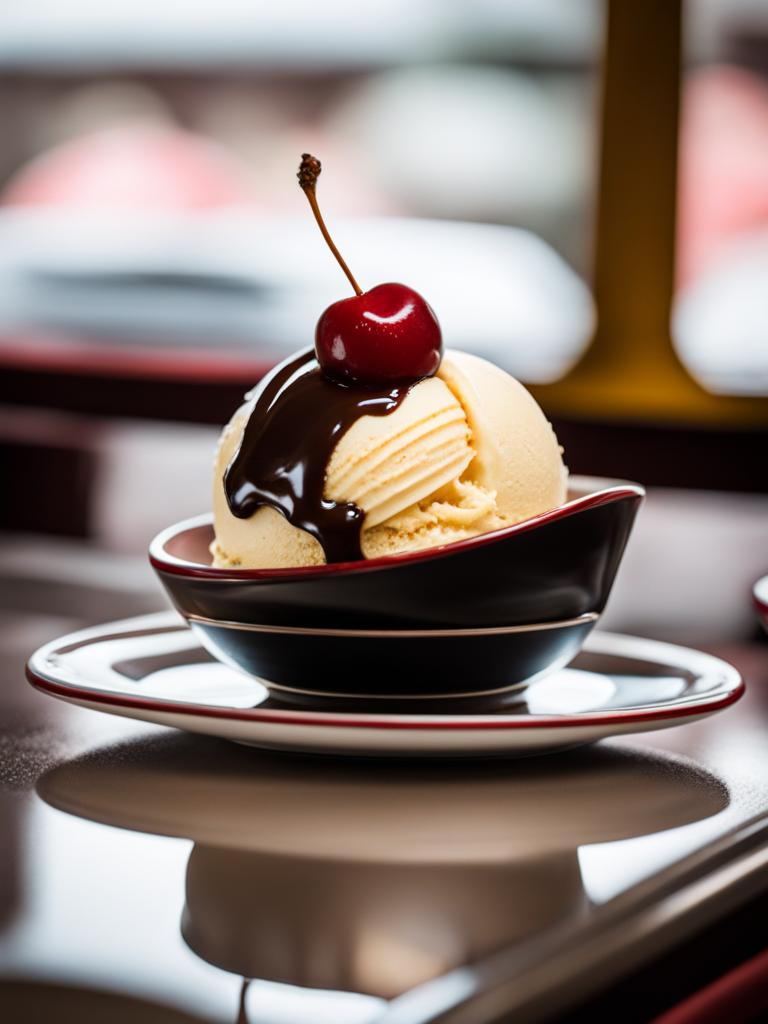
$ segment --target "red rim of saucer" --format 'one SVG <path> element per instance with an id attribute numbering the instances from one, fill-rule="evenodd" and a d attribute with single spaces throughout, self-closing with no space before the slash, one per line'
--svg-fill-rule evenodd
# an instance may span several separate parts
<path id="1" fill-rule="evenodd" d="M 183 533 L 213 524 L 213 515 L 208 513 L 173 524 L 156 535 L 149 547 L 149 562 L 158 571 L 194 578 L 231 581 L 277 579 L 333 575 L 338 573 L 363 572 L 394 567 L 402 564 L 430 560 L 472 550 L 568 517 L 585 510 L 627 499 L 641 500 L 646 492 L 641 485 L 627 481 L 600 480 L 594 477 L 594 483 L 601 486 L 591 492 L 572 499 L 552 510 L 502 529 L 436 547 L 373 559 L 292 568 L 248 569 L 217 568 L 179 558 L 165 550 L 168 544 Z M 580 478 L 574 477 L 572 482 L 577 485 Z"/>
<path id="2" fill-rule="evenodd" d="M 706 697 L 677 706 L 588 713 L 576 716 L 511 716 L 507 718 L 481 714 L 460 716 L 400 715 L 340 715 L 334 712 L 282 711 L 212 707 L 108 692 L 60 682 L 45 673 L 39 664 L 62 649 L 88 646 L 119 635 L 107 624 L 103 636 L 95 635 L 93 629 L 70 634 L 46 645 L 33 654 L 26 666 L 26 676 L 32 686 L 49 695 L 91 703 L 197 717 L 303 726 L 382 729 L 391 730 L 524 729 L 581 727 L 694 717 L 723 709 L 738 701 L 745 691 L 745 685 L 736 669 L 721 660 L 700 652 L 687 652 L 714 665 L 723 673 L 724 693 L 716 697 Z M 663 662 L 663 651 L 681 650 L 678 646 L 644 639 L 643 642 L 659 651 L 659 661 Z M 156 632 L 175 632 L 189 628 L 181 623 L 173 627 L 157 627 Z"/>

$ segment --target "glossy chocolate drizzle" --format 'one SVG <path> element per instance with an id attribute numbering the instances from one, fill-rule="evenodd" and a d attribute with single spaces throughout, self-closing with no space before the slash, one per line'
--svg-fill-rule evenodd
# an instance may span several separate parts
<path id="1" fill-rule="evenodd" d="M 261 506 L 270 506 L 282 514 L 291 524 L 308 532 L 320 542 L 329 563 L 362 559 L 360 532 L 365 513 L 354 502 L 337 503 L 324 496 L 326 468 L 339 438 L 363 415 L 388 415 L 400 405 L 415 381 L 377 387 L 348 386 L 330 381 L 323 374 L 311 348 L 277 366 L 248 397 L 252 406 L 238 449 L 224 474 L 224 486 L 229 508 L 235 517 L 247 519 Z"/>

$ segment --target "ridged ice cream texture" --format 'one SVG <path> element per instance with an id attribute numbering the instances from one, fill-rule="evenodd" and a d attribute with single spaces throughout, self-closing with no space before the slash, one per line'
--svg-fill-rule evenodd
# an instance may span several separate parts
<path id="1" fill-rule="evenodd" d="M 365 512 L 360 544 L 367 559 L 446 544 L 511 525 L 554 508 L 566 500 L 567 472 L 555 434 L 535 400 L 517 380 L 485 359 L 450 349 L 445 355 L 437 376 L 418 382 L 391 415 L 361 417 L 339 440 L 326 468 L 325 497 L 335 501 L 352 501 Z M 314 537 L 289 523 L 277 510 L 263 506 L 247 519 L 235 518 L 229 509 L 223 484 L 224 471 L 237 450 L 250 409 L 243 405 L 223 431 L 216 456 L 213 502 L 215 539 L 211 549 L 216 567 L 255 568 L 295 567 L 325 563 L 322 547 Z"/>

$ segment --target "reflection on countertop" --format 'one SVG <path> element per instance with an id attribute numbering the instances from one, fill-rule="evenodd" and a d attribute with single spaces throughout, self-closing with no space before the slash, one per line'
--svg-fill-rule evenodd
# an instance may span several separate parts
<path id="1" fill-rule="evenodd" d="M 386 764 L 293 758 L 229 747 L 191 736 L 165 735 L 94 752 L 49 771 L 38 783 L 38 793 L 53 807 L 107 825 L 194 840 L 186 871 L 186 900 L 181 927 L 186 944 L 203 959 L 237 975 L 305 987 L 364 993 L 387 998 L 533 934 L 564 917 L 589 914 L 590 903 L 581 879 L 578 848 L 676 829 L 719 813 L 729 804 L 726 789 L 709 773 L 669 756 L 604 747 L 520 763 L 507 762 Z"/>

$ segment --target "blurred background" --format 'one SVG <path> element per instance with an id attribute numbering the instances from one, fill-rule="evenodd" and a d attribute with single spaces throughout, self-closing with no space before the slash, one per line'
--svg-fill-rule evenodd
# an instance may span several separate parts
<path id="1" fill-rule="evenodd" d="M 317 232 L 294 177 L 300 153 L 309 149 L 324 161 L 319 193 L 327 221 L 363 288 L 394 278 L 421 290 L 438 311 L 447 344 L 489 357 L 527 382 L 554 422 L 572 470 L 635 478 L 651 487 L 606 624 L 680 638 L 741 636 L 753 630 L 748 587 L 768 566 L 768 8 L 759 0 L 689 0 L 680 23 L 678 3 L 581 0 L 379 0 L 288 0 L 269 6 L 243 1 L 5 0 L 0 15 L 0 565 L 13 604 L 21 577 L 86 581 L 90 565 L 113 565 L 110 587 L 145 608 L 154 590 L 142 555 L 152 534 L 172 521 L 208 509 L 216 434 L 247 388 L 276 360 L 312 340 L 317 316 L 347 288 Z"/>
<path id="2" fill-rule="evenodd" d="M 326 909 L 343 910 L 343 945 L 372 977 L 424 969 L 423 936 L 438 926 L 443 952 L 459 940 L 440 914 L 417 917 L 448 885 L 475 915 L 525 923 L 529 901 L 581 915 L 621 870 L 632 883 L 659 867 L 657 847 L 586 843 L 569 861 L 549 853 L 513 886 L 502 872 L 398 866 L 387 889 L 380 869 L 344 856 L 345 891 L 316 854 L 248 861 L 199 844 L 184 927 L 207 911 L 217 926 L 215 946 L 182 946 L 179 928 L 190 845 L 80 820 L 23 799 L 39 774 L 78 750 L 90 752 L 66 779 L 96 780 L 112 813 L 134 780 L 186 777 L 204 819 L 206 798 L 240 816 L 253 752 L 214 750 L 182 737 L 122 745 L 105 759 L 95 748 L 125 737 L 124 724 L 44 700 L 23 681 L 31 651 L 59 634 L 167 606 L 145 553 L 160 528 L 210 509 L 215 441 L 244 394 L 275 361 L 312 341 L 317 317 L 349 288 L 320 237 L 295 178 L 301 152 L 315 152 L 325 165 L 317 190 L 327 222 L 362 287 L 399 279 L 424 294 L 437 311 L 447 344 L 486 356 L 524 380 L 553 422 L 572 472 L 639 480 L 648 490 L 601 627 L 708 649 L 738 666 L 750 691 L 741 716 L 694 727 L 695 740 L 666 740 L 700 764 L 599 752 L 580 769 L 589 796 L 613 780 L 594 813 L 612 823 L 635 770 L 648 796 L 626 804 L 634 825 L 683 801 L 695 812 L 755 815 L 760 807 L 755 737 L 764 733 L 767 634 L 759 629 L 750 590 L 768 570 L 768 3 L 760 0 L 106 0 L 1 0 L 0 5 L 0 721 L 0 955 L 0 1006 L 19 996 L 17 1019 L 93 1020 L 193 1020 L 152 1005 L 169 994 L 196 1017 L 234 1008 L 235 967 L 209 971 L 200 958 L 219 943 L 240 953 L 239 920 L 255 915 L 272 936 L 268 952 L 293 962 L 291 907 L 282 928 L 271 910 L 288 890 L 325 930 Z M 242 990 L 243 1020 L 339 1023 L 378 1016 L 379 1000 L 354 993 L 324 993 L 263 982 Z M 685 984 L 689 965 L 713 975 L 733 961 L 758 925 L 701 931 L 699 950 L 666 957 Z M 396 890 L 427 893 L 392 943 L 385 922 L 402 910 Z M 673 828 L 659 838 L 663 858 L 716 834 Z M 333 942 L 312 953 L 312 927 L 295 960 L 313 972 L 335 962 Z M 322 765 L 309 795 L 334 820 L 329 794 L 343 778 Z M 274 789 L 269 761 L 258 761 L 276 801 L 307 780 L 298 761 Z M 532 762 L 509 768 L 540 803 L 548 776 Z M 378 804 L 401 803 L 409 766 L 393 774 L 391 797 L 371 775 Z M 579 761 L 553 762 L 553 794 L 567 765 L 569 798 L 579 794 Z M 373 924 L 354 945 L 356 890 Z M 479 768 L 468 798 L 505 772 L 495 764 Z M 703 768 L 726 763 L 730 793 Z M 592 863 L 597 895 L 574 884 Z M 359 788 L 363 767 L 342 770 Z M 639 983 L 652 992 L 666 969 Z M 8 986 L 12 971 L 34 981 Z M 342 783 L 342 809 L 355 806 Z M 450 784 L 462 773 L 440 766 Z"/>

